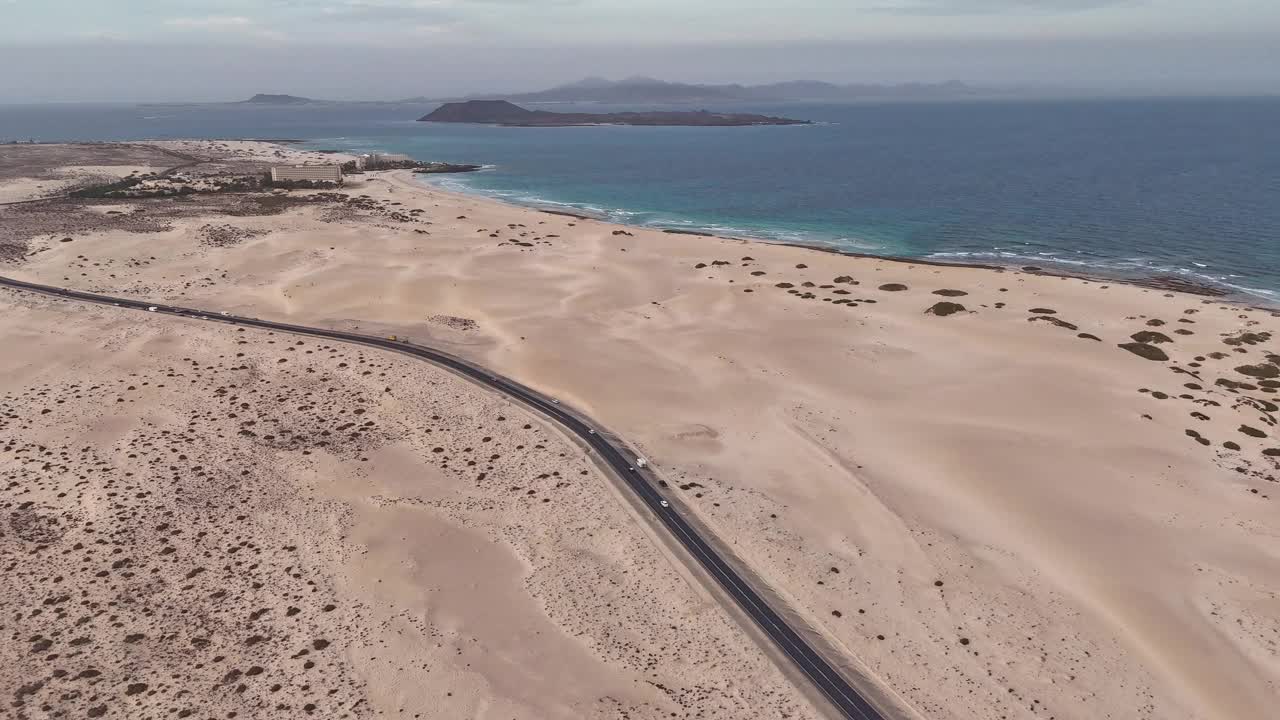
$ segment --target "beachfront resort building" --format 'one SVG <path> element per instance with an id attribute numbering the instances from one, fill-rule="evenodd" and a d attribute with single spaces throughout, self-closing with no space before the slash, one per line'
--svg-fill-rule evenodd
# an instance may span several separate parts
<path id="1" fill-rule="evenodd" d="M 412 158 L 408 154 L 392 153 L 373 153 L 364 155 L 364 169 L 379 169 L 398 164 L 412 162 Z"/>
<path id="2" fill-rule="evenodd" d="M 273 182 L 288 182 L 307 181 L 319 183 L 331 183 L 337 185 L 342 184 L 343 179 L 342 170 L 339 165 L 292 165 L 288 166 L 272 166 L 271 171 L 271 178 Z"/>

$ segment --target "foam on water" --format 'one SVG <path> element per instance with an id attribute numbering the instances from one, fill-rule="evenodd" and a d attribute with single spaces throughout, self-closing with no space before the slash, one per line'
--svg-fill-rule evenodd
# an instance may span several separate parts
<path id="1" fill-rule="evenodd" d="M 474 175 L 444 176 L 422 176 L 422 182 L 456 192 L 474 194 L 534 209 L 551 209 L 577 213 L 616 223 L 654 229 L 674 229 L 792 244 L 826 247 L 838 251 L 866 254 L 894 255 L 892 246 L 865 238 L 826 234 L 783 228 L 704 222 L 667 213 L 601 206 L 586 203 L 556 200 L 532 193 L 488 188 L 470 183 Z M 963 263 L 980 262 L 1014 267 L 1033 263 L 1067 272 L 1090 274 L 1122 280 L 1129 278 L 1159 276 L 1175 276 L 1199 284 L 1219 287 L 1240 298 L 1270 304 L 1280 303 L 1280 291 L 1241 284 L 1237 273 L 1214 272 L 1208 263 L 1188 261 L 1194 268 L 1172 265 L 1145 257 L 1105 258 L 1081 249 L 1068 251 L 1050 250 L 1019 252 L 997 246 L 987 250 L 939 251 L 924 253 L 919 257 L 937 261 Z M 486 169 L 497 169 L 498 165 L 487 165 Z"/>

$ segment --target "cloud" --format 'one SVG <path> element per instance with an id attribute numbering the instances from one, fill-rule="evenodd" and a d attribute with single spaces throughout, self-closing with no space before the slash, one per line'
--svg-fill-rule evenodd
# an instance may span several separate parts
<path id="1" fill-rule="evenodd" d="M 433 23 L 455 20 L 456 14 L 440 2 L 373 2 L 369 0 L 348 0 L 348 2 L 321 8 L 315 19 L 351 23 Z"/>
<path id="2" fill-rule="evenodd" d="M 867 11 L 889 14 L 947 16 L 987 14 L 1054 14 L 1068 12 L 1079 12 L 1114 7 L 1128 7 L 1148 4 L 1148 0 L 903 0 L 892 4 L 872 7 Z"/>
<path id="3" fill-rule="evenodd" d="M 90 41 L 112 42 L 116 43 L 129 41 L 132 37 L 125 33 L 117 31 L 105 29 L 93 29 L 80 31 L 73 33 L 73 37 L 81 40 Z M 5 0 L 0 0 L 1 5 Z"/>
<path id="4" fill-rule="evenodd" d="M 186 17 L 167 19 L 164 24 L 175 27 L 213 29 L 242 28 L 256 25 L 252 19 L 242 16 L 208 16 L 195 18 Z"/>
<path id="5" fill-rule="evenodd" d="M 584 0 L 343 0 L 314 3 L 304 0 L 284 0 L 283 6 L 303 13 L 314 21 L 333 21 L 375 24 L 419 23 L 436 24 L 460 21 L 469 17 L 482 16 L 508 8 L 548 9 L 579 6 Z"/>
<path id="6" fill-rule="evenodd" d="M 268 40 L 282 40 L 287 39 L 283 33 L 261 26 L 252 18 L 241 16 L 210 15 L 201 17 L 187 17 L 171 18 L 164 21 L 164 25 L 174 28 L 196 31 L 223 33 L 234 33 L 253 38 Z"/>

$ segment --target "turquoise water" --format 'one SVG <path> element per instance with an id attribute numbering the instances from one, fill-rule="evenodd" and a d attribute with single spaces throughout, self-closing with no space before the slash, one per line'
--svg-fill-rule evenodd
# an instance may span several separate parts
<path id="1" fill-rule="evenodd" d="M 756 106 L 731 108 L 816 120 L 814 126 L 725 128 L 509 128 L 415 123 L 431 106 L 198 107 L 115 107 L 86 112 L 65 108 L 0 108 L 0 136 L 45 139 L 132 139 L 146 137 L 258 137 L 299 139 L 316 148 L 405 152 L 419 159 L 487 164 L 487 171 L 435 180 L 450 187 L 532 205 L 570 207 L 637 225 L 686 228 L 831 246 L 854 251 L 947 260 L 1055 267 L 1116 276 L 1172 275 L 1220 286 L 1260 300 L 1280 301 L 1280 99 L 1166 100 Z"/>

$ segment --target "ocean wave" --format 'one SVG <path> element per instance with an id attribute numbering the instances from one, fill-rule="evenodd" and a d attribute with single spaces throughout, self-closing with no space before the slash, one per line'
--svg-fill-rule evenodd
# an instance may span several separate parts
<path id="1" fill-rule="evenodd" d="M 521 206 L 537 209 L 553 209 L 579 213 L 614 223 L 655 230 L 683 230 L 787 244 L 819 246 L 838 251 L 888 255 L 903 254 L 890 244 L 863 237 L 823 233 L 805 229 L 745 225 L 701 220 L 655 211 L 601 206 L 585 203 L 556 200 L 525 191 L 505 190 L 475 186 L 464 176 L 425 176 L 422 181 L 452 191 L 483 196 Z M 1253 298 L 1272 304 L 1280 302 L 1280 292 L 1240 284 L 1231 273 L 1213 273 L 1209 264 L 1187 260 L 1194 268 L 1172 265 L 1144 257 L 1108 258 L 1094 255 L 1082 250 L 1027 250 L 1020 252 L 997 247 L 990 250 L 937 251 L 916 255 L 925 259 L 961 262 L 992 262 L 1003 265 L 1038 264 L 1123 279 L 1157 275 L 1173 275 L 1206 285 L 1218 287 L 1232 294 Z"/>
<path id="2" fill-rule="evenodd" d="M 557 200 L 520 190 L 505 190 L 474 185 L 471 176 L 432 175 L 422 177 L 422 182 L 451 191 L 481 196 L 535 209 L 549 209 L 576 212 L 619 224 L 655 230 L 684 230 L 788 244 L 821 246 L 843 251 L 869 253 L 884 253 L 890 250 L 886 245 L 867 238 L 855 238 L 844 235 L 828 234 L 807 230 L 703 221 L 656 211 L 617 207 L 605 207 L 595 204 Z"/>
<path id="3" fill-rule="evenodd" d="M 1052 256 L 1048 253 L 1036 253 L 1032 254 L 1003 251 L 938 251 L 927 254 L 928 259 L 964 261 L 992 260 L 1009 264 L 1037 262 L 1053 266 L 1065 266 L 1071 268 L 1083 268 L 1101 275 L 1114 277 L 1118 280 L 1134 277 L 1161 275 L 1179 276 L 1198 283 L 1218 287 L 1229 292 L 1273 302 L 1280 301 L 1280 292 L 1243 285 L 1233 280 L 1240 276 L 1230 273 L 1212 273 L 1209 265 L 1197 262 L 1191 262 L 1197 269 L 1167 264 L 1150 258 L 1138 257 L 1106 259 L 1100 258 L 1085 260 Z"/>

